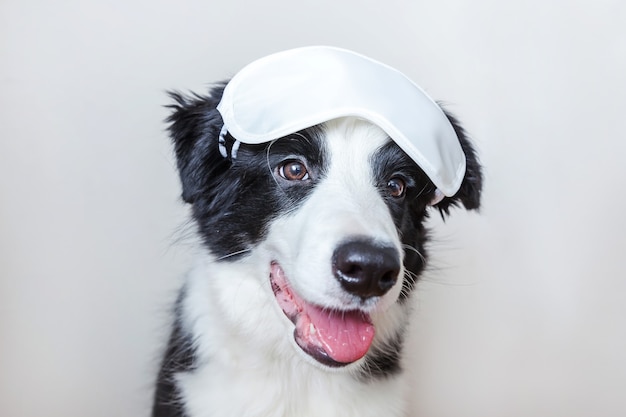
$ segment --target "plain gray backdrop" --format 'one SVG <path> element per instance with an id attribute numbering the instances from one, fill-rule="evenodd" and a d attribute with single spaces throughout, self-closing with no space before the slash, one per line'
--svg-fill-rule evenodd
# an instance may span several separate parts
<path id="1" fill-rule="evenodd" d="M 294 46 L 326 44 L 349 48 L 399 68 L 460 118 L 477 143 L 485 168 L 484 208 L 480 214 L 457 212 L 444 224 L 434 216 L 433 264 L 420 285 L 410 346 L 413 415 L 432 417 L 569 417 L 626 415 L 626 275 L 624 265 L 626 242 L 626 189 L 624 119 L 626 107 L 626 3 L 619 0 L 498 1 L 494 0 L 389 1 L 172 1 L 1 0 L 0 5 L 0 415 L 10 417 L 147 417 L 155 374 L 169 325 L 168 310 L 189 262 L 190 241 L 174 162 L 165 130 L 167 89 L 205 91 L 210 82 L 227 78 L 253 59 Z"/>

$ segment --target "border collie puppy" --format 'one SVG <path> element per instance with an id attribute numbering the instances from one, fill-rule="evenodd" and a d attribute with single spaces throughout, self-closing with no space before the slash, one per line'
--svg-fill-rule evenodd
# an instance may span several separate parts
<path id="1" fill-rule="evenodd" d="M 478 209 L 483 176 L 474 150 L 457 121 L 394 70 L 349 51 L 320 47 L 294 50 L 253 63 L 227 83 L 216 84 L 205 96 L 174 94 L 169 130 L 174 144 L 184 201 L 189 204 L 203 245 L 177 301 L 173 329 L 158 378 L 152 417 L 291 416 L 391 417 L 407 415 L 405 396 L 409 390 L 402 371 L 403 341 L 411 311 L 410 297 L 427 261 L 425 220 L 433 209 L 446 216 L 452 206 Z"/>

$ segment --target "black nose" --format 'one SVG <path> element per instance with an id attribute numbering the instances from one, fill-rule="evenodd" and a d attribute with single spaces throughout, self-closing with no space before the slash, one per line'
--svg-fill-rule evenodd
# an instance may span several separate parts
<path id="1" fill-rule="evenodd" d="M 396 283 L 400 269 L 400 256 L 395 248 L 386 246 L 380 246 L 367 241 L 351 241 L 340 245 L 333 254 L 333 272 L 335 276 L 345 290 L 364 299 L 371 297 L 384 295 Z"/>

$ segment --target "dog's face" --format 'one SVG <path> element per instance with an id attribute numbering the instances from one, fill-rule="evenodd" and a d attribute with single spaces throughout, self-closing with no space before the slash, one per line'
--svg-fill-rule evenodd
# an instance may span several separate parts
<path id="1" fill-rule="evenodd" d="M 366 121 L 354 118 L 336 119 L 263 145 L 241 145 L 235 158 L 224 158 L 217 149 L 221 120 L 215 109 L 222 89 L 216 88 L 210 97 L 188 99 L 176 94 L 177 105 L 170 121 L 183 187 L 183 199 L 192 204 L 194 217 L 205 244 L 217 262 L 232 263 L 252 254 L 263 261 L 258 273 L 259 288 L 284 314 L 285 337 L 292 338 L 304 355 L 325 367 L 340 367 L 357 362 L 373 350 L 384 351 L 386 345 L 397 343 L 397 333 L 403 323 L 395 323 L 395 329 L 376 328 L 387 320 L 385 314 L 406 301 L 425 265 L 427 235 L 424 224 L 437 189 L 424 173 L 381 129 Z M 481 182 L 480 169 L 473 150 L 455 121 L 451 118 L 467 157 L 467 171 L 463 185 L 457 194 L 438 203 L 437 208 L 446 215 L 450 206 L 461 203 L 471 210 L 479 205 Z"/>

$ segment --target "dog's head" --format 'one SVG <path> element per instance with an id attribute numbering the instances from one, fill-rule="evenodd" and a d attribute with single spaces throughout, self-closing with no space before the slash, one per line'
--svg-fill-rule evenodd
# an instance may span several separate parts
<path id="1" fill-rule="evenodd" d="M 255 280 L 256 288 L 290 320 L 298 350 L 327 367 L 341 367 L 369 357 L 369 368 L 396 365 L 381 352 L 397 351 L 406 311 L 403 307 L 426 263 L 424 222 L 432 205 L 446 216 L 452 206 L 461 204 L 471 210 L 479 207 L 482 177 L 476 154 L 459 123 L 397 73 L 364 58 L 340 51 L 317 49 L 297 52 L 297 60 L 287 54 L 287 62 L 312 76 L 302 57 L 316 65 L 330 54 L 326 75 L 317 80 L 336 101 L 327 101 L 319 91 L 310 96 L 314 105 L 299 96 L 296 111 L 266 88 L 267 76 L 274 82 L 284 78 L 296 85 L 289 72 L 276 76 L 283 68 L 270 58 L 270 71 L 261 71 L 258 64 L 234 85 L 248 84 L 240 101 L 234 106 L 238 91 L 235 86 L 225 93 L 225 83 L 214 87 L 208 96 L 187 97 L 175 93 L 170 130 L 173 139 L 186 202 L 190 203 L 201 235 L 215 262 L 234 263 L 253 258 L 254 272 L 233 279 Z M 355 86 L 346 65 L 388 77 L 386 85 L 402 97 L 401 102 L 425 112 L 414 117 L 429 120 L 424 129 L 412 121 L 413 114 L 384 97 L 385 104 L 379 105 L 371 98 L 381 96 L 380 87 L 371 88 L 360 72 L 361 86 Z M 245 128 L 271 125 L 275 133 L 300 123 L 310 127 L 266 140 L 257 140 L 259 135 L 244 128 L 238 134 L 251 137 L 234 137 L 229 130 L 243 120 Z M 347 104 L 358 104 L 364 97 L 369 107 L 351 107 L 350 112 L 361 112 L 371 118 L 337 114 L 317 124 L 309 121 L 330 113 L 324 105 L 334 105 L 335 111 L 346 112 Z M 333 89 L 347 83 L 352 99 L 341 98 Z M 391 137 L 370 119 L 377 119 L 395 134 Z M 427 138 L 420 149 L 414 142 L 415 135 Z M 267 121 L 269 106 L 281 116 Z M 293 100 L 293 94 L 284 88 L 281 93 L 286 101 Z M 333 83 L 327 84 L 324 77 L 333 79 L 337 70 L 342 75 Z M 265 111 L 259 118 L 250 103 Z M 396 129 L 398 124 L 409 130 L 410 136 Z M 299 122 L 284 116 L 299 113 Z M 445 186 L 446 198 L 436 184 Z M 308 78 L 302 85 L 310 92 Z M 233 107 L 240 113 L 234 120 Z M 301 109 L 312 109 L 313 116 Z M 360 88 L 371 91 L 368 97 Z M 408 96 L 404 88 L 413 89 Z M 245 124 L 252 119 L 256 125 Z"/>

